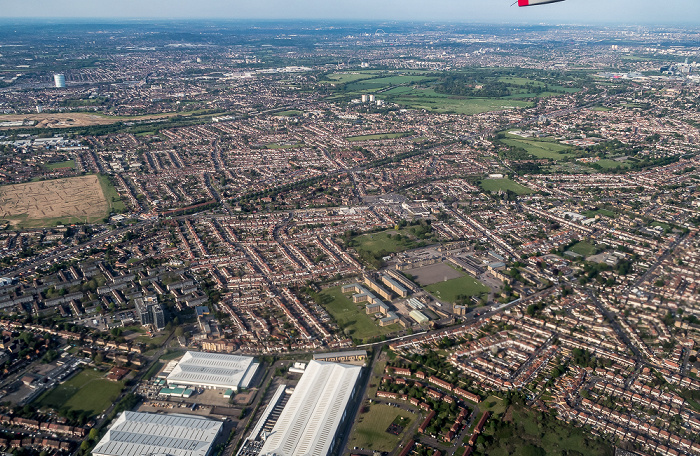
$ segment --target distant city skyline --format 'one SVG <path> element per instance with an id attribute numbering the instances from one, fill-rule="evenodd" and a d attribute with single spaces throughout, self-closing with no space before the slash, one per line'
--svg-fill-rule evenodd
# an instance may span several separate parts
<path id="1" fill-rule="evenodd" d="M 257 2 L 248 2 L 217 0 L 183 1 L 149 0 L 145 1 L 129 0 L 110 2 L 99 0 L 64 0 L 60 2 L 41 0 L 30 1 L 4 0 L 2 6 L 3 18 L 38 18 L 71 19 L 85 18 L 134 19 L 140 18 L 149 19 L 325 19 L 374 20 L 415 20 L 467 22 L 508 23 L 562 23 L 581 24 L 608 23 L 632 25 L 643 24 L 700 24 L 700 2 L 695 0 L 567 0 L 561 3 L 525 8 L 511 7 L 512 0 L 433 0 L 428 3 L 422 0 L 390 0 L 377 2 L 368 0 L 265 0 Z"/>

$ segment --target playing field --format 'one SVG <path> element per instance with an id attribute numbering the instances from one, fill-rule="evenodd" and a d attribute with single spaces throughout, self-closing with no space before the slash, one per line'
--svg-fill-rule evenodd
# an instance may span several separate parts
<path id="1" fill-rule="evenodd" d="M 33 227 L 52 226 L 60 223 L 67 224 L 82 222 L 94 222 L 102 219 L 108 214 L 109 206 L 97 176 L 96 175 L 76 177 L 11 185 L 0 187 L 0 219 L 7 220 L 15 227 Z"/>
<path id="2" fill-rule="evenodd" d="M 452 279 L 458 278 L 463 276 L 464 274 L 444 263 L 436 263 L 436 264 L 408 270 L 407 273 L 413 276 L 415 281 L 422 286 L 426 286 Z"/>
<path id="3" fill-rule="evenodd" d="M 352 447 L 356 446 L 362 448 L 375 451 L 384 451 L 389 452 L 394 450 L 398 445 L 414 417 L 413 414 L 405 410 L 384 404 L 373 404 L 367 413 L 359 414 L 359 421 L 353 434 L 349 441 L 348 445 Z M 404 427 L 404 431 L 398 436 L 386 432 L 387 429 L 398 416 L 406 418 L 409 420 L 408 424 Z"/>
<path id="4" fill-rule="evenodd" d="M 581 241 L 576 244 L 570 248 L 570 250 L 583 256 L 587 256 L 594 255 L 597 250 L 595 246 L 590 243 L 586 241 Z"/>
<path id="5" fill-rule="evenodd" d="M 52 170 L 56 169 L 71 168 L 75 168 L 76 165 L 74 160 L 70 160 L 66 161 L 47 164 L 44 166 L 48 169 L 52 169 Z"/>
<path id="6" fill-rule="evenodd" d="M 519 195 L 529 194 L 533 191 L 526 187 L 506 178 L 502 178 L 500 179 L 487 179 L 482 181 L 480 185 L 483 190 L 488 191 L 494 192 L 510 190 Z"/>
<path id="7" fill-rule="evenodd" d="M 364 250 L 373 253 L 380 253 L 389 254 L 404 251 L 415 247 L 415 242 L 409 231 L 405 229 L 399 230 L 390 229 L 385 231 L 365 234 L 352 239 L 358 243 L 357 250 Z"/>
<path id="8" fill-rule="evenodd" d="M 572 149 L 568 146 L 553 142 L 524 139 L 503 139 L 502 142 L 507 145 L 523 149 L 528 153 L 538 158 L 549 159 L 563 159 L 572 155 L 566 152 Z"/>
<path id="9" fill-rule="evenodd" d="M 435 283 L 423 288 L 440 300 L 453 303 L 457 301 L 459 296 L 477 296 L 483 293 L 487 293 L 490 289 L 469 275 L 464 275 L 461 277 Z"/>
<path id="10" fill-rule="evenodd" d="M 78 411 L 88 411 L 93 415 L 100 414 L 110 406 L 117 398 L 123 389 L 124 383 L 107 380 L 104 372 L 86 369 L 70 379 L 44 394 L 35 401 L 34 405 L 38 407 L 48 407 L 58 410 L 65 408 Z"/>
<path id="11" fill-rule="evenodd" d="M 356 304 L 341 292 L 341 287 L 334 287 L 325 290 L 318 295 L 320 303 L 333 317 L 340 327 L 343 328 L 347 335 L 354 339 L 362 341 L 370 339 L 374 337 L 388 334 L 396 331 L 400 329 L 398 324 L 381 327 L 374 319 L 371 315 L 366 315 L 365 304 Z"/>
<path id="12" fill-rule="evenodd" d="M 412 96 L 400 96 L 390 99 L 394 102 L 414 109 L 424 109 L 427 111 L 439 113 L 450 113 L 470 115 L 493 111 L 509 110 L 514 108 L 531 107 L 533 103 L 526 101 L 507 99 L 500 99 L 449 97 L 437 94 L 434 96 L 426 96 L 422 95 Z"/>

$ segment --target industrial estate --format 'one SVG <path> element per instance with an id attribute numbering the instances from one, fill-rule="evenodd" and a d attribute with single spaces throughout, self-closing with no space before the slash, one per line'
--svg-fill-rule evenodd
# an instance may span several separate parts
<path id="1" fill-rule="evenodd" d="M 700 236 L 700 30 L 692 28 L 434 25 L 326 23 L 186 22 L 0 25 L 0 451 L 12 455 L 179 456 L 469 456 L 700 455 Z"/>

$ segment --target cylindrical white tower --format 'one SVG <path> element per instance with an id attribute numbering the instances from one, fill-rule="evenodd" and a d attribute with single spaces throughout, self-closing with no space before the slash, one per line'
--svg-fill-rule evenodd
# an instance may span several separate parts
<path id="1" fill-rule="evenodd" d="M 369 94 L 369 102 L 374 102 L 375 100 L 375 95 L 373 94 Z"/>
<path id="2" fill-rule="evenodd" d="M 364 93 L 361 97 L 361 101 L 364 103 L 368 102 L 369 98 L 369 96 L 365 94 Z"/>
<path id="3" fill-rule="evenodd" d="M 57 88 L 64 88 L 65 86 L 65 78 L 64 74 L 54 74 L 54 80 L 56 89 Z"/>

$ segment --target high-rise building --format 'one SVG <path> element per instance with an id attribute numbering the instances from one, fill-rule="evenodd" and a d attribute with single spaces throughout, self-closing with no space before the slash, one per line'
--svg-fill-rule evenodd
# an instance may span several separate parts
<path id="1" fill-rule="evenodd" d="M 152 323 L 156 330 L 160 331 L 165 328 L 165 317 L 163 309 L 160 304 L 156 304 L 151 306 L 151 310 L 153 321 Z"/>
<path id="2" fill-rule="evenodd" d="M 57 88 L 64 88 L 65 86 L 65 78 L 64 74 L 54 74 L 54 80 L 56 89 Z"/>
<path id="3" fill-rule="evenodd" d="M 139 298 L 135 300 L 135 307 L 136 313 L 140 321 L 143 326 L 153 325 L 155 329 L 159 331 L 165 328 L 165 315 L 162 306 L 158 303 L 156 298 L 152 297 L 147 297 L 143 299 Z"/>

